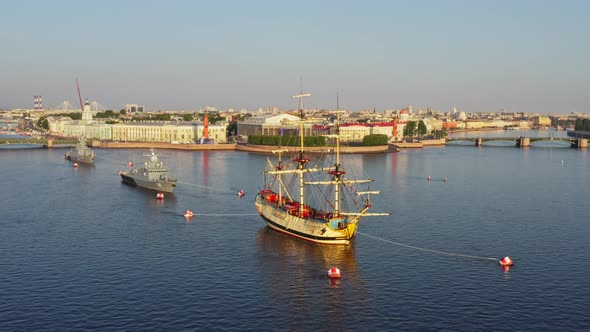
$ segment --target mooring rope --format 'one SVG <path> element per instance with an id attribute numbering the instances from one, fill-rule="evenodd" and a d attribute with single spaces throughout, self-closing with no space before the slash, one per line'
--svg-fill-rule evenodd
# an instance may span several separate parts
<path id="1" fill-rule="evenodd" d="M 462 257 L 476 259 L 489 260 L 498 261 L 498 259 L 496 258 L 471 255 L 452 253 L 419 247 L 405 244 L 385 239 L 359 232 L 356 233 L 389 243 L 417 250 L 429 252 L 439 254 L 451 256 Z"/>
<path id="2" fill-rule="evenodd" d="M 194 186 L 198 187 L 205 188 L 222 192 L 229 193 L 234 193 L 227 190 L 213 187 L 201 185 L 185 182 L 181 181 L 177 181 L 177 183 L 181 183 L 182 184 Z"/>
<path id="3" fill-rule="evenodd" d="M 322 254 L 326 263 L 327 263 L 327 266 L 330 267 L 332 265 L 327 257 L 327 256 L 323 248 L 321 243 L 317 242 L 317 243 L 320 248 L 322 252 Z M 317 240 L 317 237 L 316 238 Z"/>
<path id="4" fill-rule="evenodd" d="M 260 214 L 207 214 L 195 213 L 192 215 L 197 216 L 257 216 Z"/>

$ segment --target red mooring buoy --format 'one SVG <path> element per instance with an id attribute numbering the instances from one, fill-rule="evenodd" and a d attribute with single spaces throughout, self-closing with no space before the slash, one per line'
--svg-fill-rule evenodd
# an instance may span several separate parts
<path id="1" fill-rule="evenodd" d="M 164 199 L 164 194 L 162 193 L 158 193 L 156 196 L 156 198 L 160 200 Z"/>
<path id="2" fill-rule="evenodd" d="M 129 161 L 128 163 L 128 167 L 132 167 L 134 165 L 133 162 Z"/>
<path id="3" fill-rule="evenodd" d="M 498 262 L 503 266 L 512 266 L 513 264 L 513 262 L 509 256 L 507 256 L 503 258 Z"/>
<path id="4" fill-rule="evenodd" d="M 328 270 L 328 276 L 331 278 L 340 278 L 341 276 L 341 271 L 337 267 L 333 267 Z"/>
<path id="5" fill-rule="evenodd" d="M 77 168 L 79 166 L 78 163 L 74 163 L 73 166 L 75 168 Z"/>
<path id="6" fill-rule="evenodd" d="M 239 198 L 240 197 L 244 196 L 245 192 L 242 190 L 241 189 L 238 193 Z"/>
<path id="7" fill-rule="evenodd" d="M 187 209 L 184 215 L 185 218 L 190 218 L 194 216 L 194 213 L 192 211 L 188 210 Z"/>

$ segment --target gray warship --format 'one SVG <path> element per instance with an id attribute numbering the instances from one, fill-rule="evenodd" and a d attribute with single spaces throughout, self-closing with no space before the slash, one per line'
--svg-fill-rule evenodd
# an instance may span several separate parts
<path id="1" fill-rule="evenodd" d="M 77 163 L 92 164 L 96 156 L 92 149 L 87 146 L 85 137 L 81 136 L 78 143 L 77 143 L 75 148 L 65 153 L 65 159 L 72 161 Z"/>
<path id="2" fill-rule="evenodd" d="M 170 175 L 168 168 L 159 160 L 154 150 L 151 150 L 151 154 L 144 156 L 148 156 L 151 158 L 144 163 L 144 167 L 138 168 L 131 166 L 129 170 L 119 172 L 123 182 L 128 184 L 145 188 L 152 190 L 172 193 L 177 181 L 177 179 Z"/>

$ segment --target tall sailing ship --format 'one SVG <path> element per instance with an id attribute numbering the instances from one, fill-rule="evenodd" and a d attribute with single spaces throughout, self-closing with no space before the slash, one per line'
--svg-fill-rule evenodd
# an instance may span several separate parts
<path id="1" fill-rule="evenodd" d="M 373 179 L 345 179 L 346 171 L 340 162 L 340 138 L 337 119 L 336 134 L 326 136 L 334 142 L 335 146 L 329 153 L 321 155 L 316 164 L 305 156 L 304 135 L 304 113 L 303 98 L 311 95 L 301 93 L 292 98 L 299 98 L 300 111 L 299 132 L 299 149 L 290 163 L 282 160 L 282 154 L 289 150 L 276 150 L 272 152 L 278 155 L 278 160 L 274 164 L 268 159 L 269 168 L 263 173 L 265 179 L 264 188 L 259 191 L 255 199 L 256 209 L 270 228 L 304 240 L 324 244 L 347 245 L 356 234 L 360 218 L 367 216 L 379 216 L 390 215 L 387 213 L 372 213 L 368 212 L 371 207 L 370 195 L 380 192 L 368 190 L 364 191 L 357 189 L 358 184 L 371 183 Z"/>

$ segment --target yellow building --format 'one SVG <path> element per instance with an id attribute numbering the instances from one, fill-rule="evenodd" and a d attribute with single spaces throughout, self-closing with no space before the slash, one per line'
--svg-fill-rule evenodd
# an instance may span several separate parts
<path id="1" fill-rule="evenodd" d="M 547 116 L 540 116 L 532 119 L 532 122 L 533 126 L 538 127 L 547 127 L 551 126 L 551 119 Z"/>
<path id="2" fill-rule="evenodd" d="M 350 141 L 362 141 L 364 137 L 371 134 L 371 127 L 369 124 L 359 123 L 355 123 L 351 124 L 341 124 L 339 127 L 341 139 L 343 142 Z"/>

